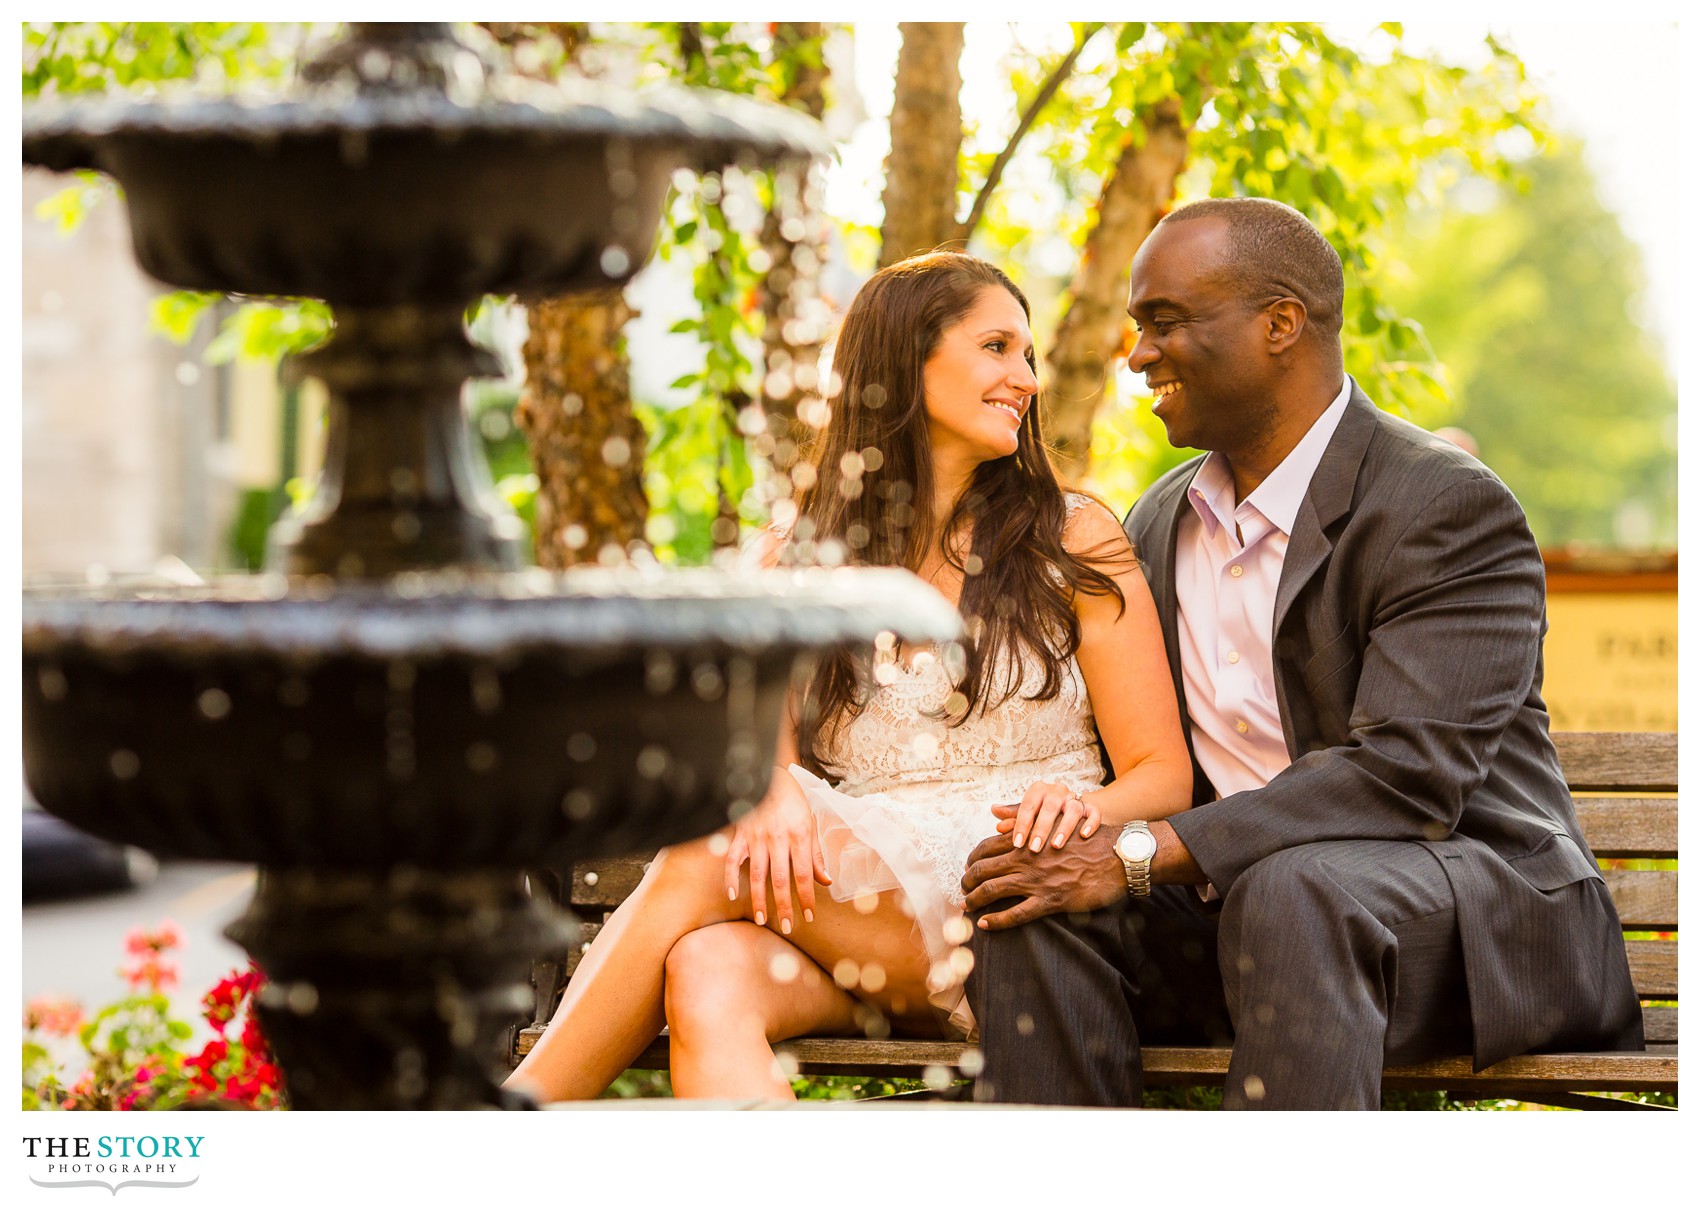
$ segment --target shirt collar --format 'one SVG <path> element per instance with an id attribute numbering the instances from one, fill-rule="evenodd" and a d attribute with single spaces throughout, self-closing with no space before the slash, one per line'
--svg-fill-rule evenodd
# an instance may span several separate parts
<path id="1" fill-rule="evenodd" d="M 1232 526 L 1237 512 L 1252 508 L 1289 537 L 1300 506 L 1322 458 L 1344 414 L 1355 384 L 1347 374 L 1340 391 L 1289 454 L 1235 510 L 1231 470 L 1226 459 L 1217 451 L 1208 454 L 1189 484 L 1188 498 L 1210 535 L 1215 533 L 1217 526 Z"/>

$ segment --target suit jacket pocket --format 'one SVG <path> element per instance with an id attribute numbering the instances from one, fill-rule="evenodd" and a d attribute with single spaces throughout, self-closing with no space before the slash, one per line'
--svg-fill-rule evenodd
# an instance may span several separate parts
<path id="1" fill-rule="evenodd" d="M 1588 860 L 1567 834 L 1555 833 L 1547 841 L 1528 854 L 1506 860 L 1519 876 L 1536 889 L 1548 891 L 1585 879 L 1602 879 L 1596 865 Z"/>

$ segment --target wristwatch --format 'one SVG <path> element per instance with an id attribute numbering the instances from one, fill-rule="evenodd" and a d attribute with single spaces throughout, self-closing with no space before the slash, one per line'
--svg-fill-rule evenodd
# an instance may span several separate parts
<path id="1" fill-rule="evenodd" d="M 1151 895 L 1151 863 L 1158 847 L 1146 821 L 1133 821 L 1124 825 L 1114 845 L 1115 852 L 1124 865 L 1129 897 L 1147 897 Z"/>

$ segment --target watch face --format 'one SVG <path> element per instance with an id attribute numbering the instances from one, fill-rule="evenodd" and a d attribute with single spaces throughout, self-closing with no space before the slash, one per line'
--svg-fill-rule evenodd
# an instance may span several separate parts
<path id="1" fill-rule="evenodd" d="M 1149 833 L 1144 831 L 1135 831 L 1124 834 L 1118 839 L 1115 848 L 1119 856 L 1127 861 L 1136 863 L 1147 861 L 1154 856 L 1156 848 L 1155 838 Z"/>

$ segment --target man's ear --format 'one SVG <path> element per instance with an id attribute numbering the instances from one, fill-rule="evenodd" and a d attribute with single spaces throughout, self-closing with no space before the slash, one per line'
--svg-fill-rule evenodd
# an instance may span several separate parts
<path id="1" fill-rule="evenodd" d="M 1308 319 L 1308 312 L 1301 300 L 1291 297 L 1283 297 L 1265 307 L 1267 326 L 1268 351 L 1272 354 L 1282 354 L 1292 347 L 1303 335 Z"/>

